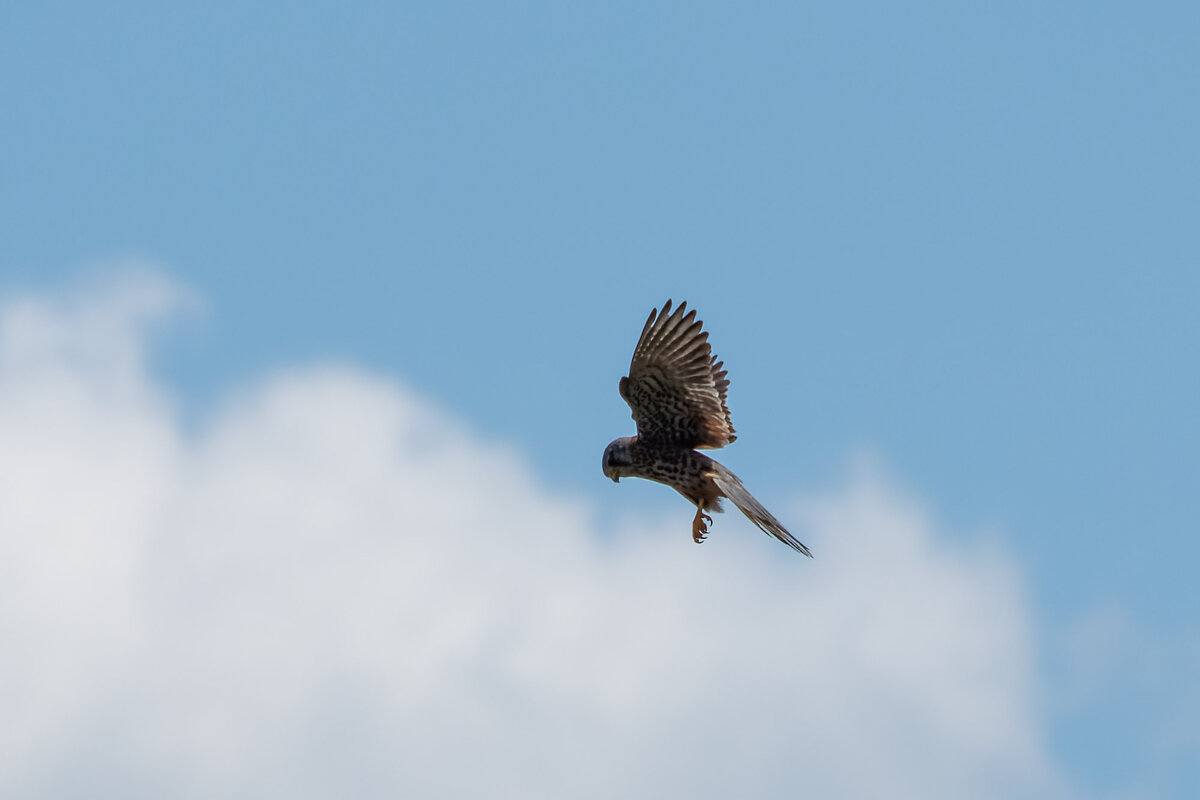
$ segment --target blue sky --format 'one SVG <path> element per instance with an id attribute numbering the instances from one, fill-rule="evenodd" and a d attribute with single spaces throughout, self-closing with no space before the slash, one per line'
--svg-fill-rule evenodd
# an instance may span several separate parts
<path id="1" fill-rule="evenodd" d="M 1168 697 L 1196 692 L 1182 664 L 1195 664 L 1200 618 L 1195 569 L 1200 498 L 1200 352 L 1200 106 L 1200 12 L 1189 3 L 1102 4 L 575 4 L 205 4 L 29 5 L 8 11 L 1 33 L 0 290 L 55 291 L 122 259 L 150 260 L 203 300 L 204 308 L 155 340 L 155 372 L 198 425 L 226 398 L 273 370 L 319 361 L 350 363 L 397 379 L 486 438 L 518 449 L 545 487 L 595 504 L 602 520 L 636 510 L 688 515 L 676 496 L 656 486 L 615 488 L 600 476 L 599 453 L 611 438 L 633 431 L 616 389 L 647 311 L 669 297 L 698 307 L 732 379 L 730 405 L 740 438 L 724 459 L 767 501 L 838 482 L 853 454 L 869 450 L 964 541 L 979 535 L 1000 541 L 1020 564 L 1035 616 L 1052 754 L 1085 791 L 1187 797 L 1197 789 L 1196 738 L 1162 749 L 1145 743 L 1167 716 Z M 1052 699 L 1075 680 L 1063 641 L 1097 612 L 1122 620 L 1162 663 L 1162 673 L 1121 654 L 1098 695 L 1059 709 Z"/>

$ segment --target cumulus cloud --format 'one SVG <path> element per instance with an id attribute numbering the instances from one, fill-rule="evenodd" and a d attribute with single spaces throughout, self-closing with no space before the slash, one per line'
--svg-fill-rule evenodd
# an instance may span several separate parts
<path id="1" fill-rule="evenodd" d="M 182 292 L 159 275 L 144 272 L 68 296 L 9 298 L 0 312 L 0 702 L 0 792 L 6 796 L 241 797 L 727 797 L 731 796 L 946 797 L 1054 796 L 1062 789 L 1044 745 L 1034 674 L 1031 624 L 1019 572 L 1003 551 L 951 545 L 915 499 L 875 468 L 859 467 L 831 492 L 797 498 L 790 512 L 818 557 L 803 560 L 731 516 L 703 548 L 691 544 L 681 515 L 599 531 L 591 503 L 545 489 L 514 447 L 487 441 L 395 380 L 342 365 L 319 365 L 267 375 L 211 410 L 199 431 L 179 426 L 169 392 L 144 367 L 147 324 L 177 307 Z"/>

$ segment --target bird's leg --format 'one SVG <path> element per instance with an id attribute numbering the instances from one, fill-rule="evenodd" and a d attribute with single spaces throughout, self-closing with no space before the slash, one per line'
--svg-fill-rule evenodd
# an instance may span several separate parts
<path id="1" fill-rule="evenodd" d="M 712 517 L 704 513 L 702 506 L 698 506 L 696 515 L 693 521 L 693 541 L 698 544 L 703 542 L 708 532 L 707 523 L 712 523 Z"/>

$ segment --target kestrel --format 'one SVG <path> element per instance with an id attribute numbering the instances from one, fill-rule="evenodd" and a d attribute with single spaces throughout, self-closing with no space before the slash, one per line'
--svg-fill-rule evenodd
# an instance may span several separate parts
<path id="1" fill-rule="evenodd" d="M 641 477 L 673 487 L 698 508 L 691 528 L 695 543 L 704 541 L 713 518 L 704 511 L 721 511 L 721 498 L 729 498 L 757 527 L 810 558 L 811 551 L 794 537 L 746 489 L 736 475 L 716 461 L 695 450 L 721 448 L 737 439 L 726 403 L 727 373 L 714 354 L 694 310 L 686 312 L 687 304 L 682 302 L 672 314 L 669 299 L 660 313 L 655 308 L 647 319 L 633 355 L 629 375 L 619 381 L 619 392 L 631 408 L 638 435 L 619 438 L 608 445 L 603 456 L 603 473 L 617 483 L 621 477 Z"/>

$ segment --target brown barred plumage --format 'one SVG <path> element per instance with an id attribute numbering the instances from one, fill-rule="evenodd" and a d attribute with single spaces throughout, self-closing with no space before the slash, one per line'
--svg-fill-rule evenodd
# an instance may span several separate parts
<path id="1" fill-rule="evenodd" d="M 720 498 L 727 497 L 759 528 L 810 558 L 812 553 L 783 527 L 745 488 L 734 473 L 696 449 L 718 449 L 737 440 L 725 398 L 729 382 L 722 362 L 717 360 L 694 310 L 686 312 L 686 301 L 672 312 L 669 299 L 661 311 L 652 310 L 633 353 L 629 375 L 620 379 L 619 392 L 630 406 L 638 435 L 616 439 L 604 450 L 603 473 L 615 481 L 622 477 L 641 477 L 671 486 L 698 507 L 693 522 L 693 539 L 698 543 L 705 538 L 711 518 L 704 511 L 721 511 Z"/>

